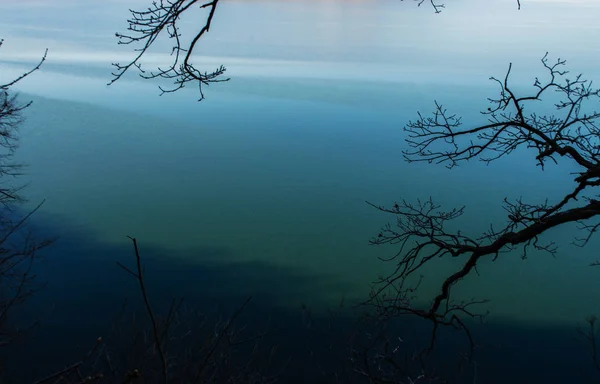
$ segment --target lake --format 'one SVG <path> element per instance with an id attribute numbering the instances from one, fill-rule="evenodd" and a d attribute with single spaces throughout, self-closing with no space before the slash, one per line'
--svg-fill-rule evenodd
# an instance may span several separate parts
<path id="1" fill-rule="evenodd" d="M 201 104 L 194 89 L 159 97 L 156 85 L 130 76 L 107 88 L 112 61 L 130 58 L 131 51 L 115 44 L 112 34 L 123 27 L 128 10 L 117 1 L 93 5 L 74 2 L 20 3 L 0 2 L 0 11 L 11 22 L 0 26 L 5 43 L 0 52 L 1 81 L 17 76 L 49 46 L 49 58 L 40 71 L 19 85 L 22 99 L 35 102 L 27 112 L 18 159 L 30 165 L 24 178 L 31 207 L 46 199 L 34 222 L 41 232 L 61 237 L 48 253 L 40 273 L 49 283 L 36 302 L 48 314 L 46 335 L 40 327 L 40 340 L 72 339 L 93 333 L 110 317 L 107 309 L 118 310 L 123 296 L 135 296 L 135 287 L 114 262 L 132 259 L 130 236 L 137 237 L 160 303 L 177 294 L 223 304 L 251 294 L 262 308 L 291 314 L 304 302 L 321 313 L 344 298 L 351 301 L 364 298 L 373 279 L 393 267 L 376 259 L 395 253 L 394 247 L 373 247 L 367 243 L 391 218 L 369 206 L 365 201 L 386 205 L 402 199 L 432 198 L 448 207 L 467 205 L 461 228 L 476 233 L 505 220 L 502 198 L 557 199 L 571 189 L 570 163 L 540 171 L 529 152 L 520 152 L 487 166 L 475 162 L 450 170 L 441 165 L 405 163 L 400 152 L 405 148 L 403 126 L 419 112 L 430 112 L 434 98 L 463 116 L 466 125 L 484 121 L 478 113 L 496 91 L 488 76 L 504 76 L 510 61 L 518 87 L 526 87 L 540 71 L 539 59 L 549 49 L 553 58 L 566 57 L 572 70 L 597 79 L 598 28 L 590 10 L 598 10 L 594 3 L 524 2 L 521 12 L 510 2 L 493 1 L 485 5 L 449 4 L 442 14 L 434 16 L 428 7 L 395 1 L 225 2 L 220 8 L 198 62 L 211 67 L 223 63 L 232 81 L 209 86 Z M 581 250 L 568 244 L 577 231 L 567 226 L 548 233 L 560 246 L 556 257 L 534 252 L 523 262 L 517 254 L 505 254 L 495 262 L 483 262 L 478 275 L 470 276 L 455 289 L 459 297 L 490 298 L 489 328 L 481 328 L 483 344 L 503 338 L 508 352 L 481 361 L 491 376 L 479 373 L 481 382 L 506 382 L 508 373 L 489 362 L 511 364 L 523 382 L 544 382 L 542 378 L 570 377 L 570 371 L 588 369 L 586 344 L 575 337 L 575 330 L 589 314 L 596 312 L 600 291 L 599 271 L 587 266 L 598 257 L 598 238 Z M 446 262 L 427 268 L 424 301 L 440 286 L 434 283 L 458 267 Z M 526 364 L 513 354 L 536 353 Z M 166 60 L 157 49 L 149 61 L 159 63 Z M 570 25 L 576 19 L 579 28 L 560 29 Z M 65 356 L 74 353 L 65 344 Z M 544 368 L 551 360 L 555 370 Z"/>

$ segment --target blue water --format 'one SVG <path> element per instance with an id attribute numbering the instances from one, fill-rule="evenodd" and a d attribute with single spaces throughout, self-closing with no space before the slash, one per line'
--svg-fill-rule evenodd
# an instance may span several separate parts
<path id="1" fill-rule="evenodd" d="M 106 326 L 126 296 L 136 298 L 136 288 L 115 262 L 132 258 L 128 235 L 139 239 L 157 300 L 165 305 L 173 295 L 185 295 L 210 308 L 235 306 L 243 296 L 253 295 L 259 309 L 286 323 L 294 317 L 301 303 L 308 303 L 319 316 L 345 296 L 348 301 L 363 299 L 376 275 L 393 267 L 376 259 L 394 253 L 393 247 L 373 248 L 367 240 L 391 219 L 364 203 L 390 204 L 399 199 L 433 198 L 447 207 L 468 205 L 459 225 L 474 235 L 503 220 L 502 198 L 556 199 L 572 188 L 569 163 L 540 172 L 528 151 L 518 152 L 489 166 L 472 162 L 450 171 L 442 166 L 405 163 L 400 152 L 405 148 L 403 126 L 419 112 L 430 112 L 434 98 L 463 116 L 466 125 L 484 121 L 477 113 L 496 89 L 485 80 L 491 74 L 502 76 L 512 60 L 518 87 L 525 87 L 538 70 L 538 59 L 549 48 L 571 59 L 574 67 L 595 78 L 596 51 L 589 49 L 599 31 L 588 9 L 531 2 L 532 11 L 515 13 L 512 4 L 490 2 L 491 10 L 457 5 L 442 17 L 392 2 L 366 3 L 226 3 L 205 43 L 208 56 L 199 59 L 202 64 L 227 64 L 233 80 L 206 89 L 207 100 L 197 104 L 194 90 L 159 97 L 155 85 L 130 76 L 107 89 L 111 61 L 128 56 L 128 50 L 117 50 L 110 35 L 123 26 L 125 11 L 117 3 L 84 10 L 82 18 L 70 24 L 51 2 L 23 8 L 1 5 L 12 22 L 0 28 L 7 42 L 0 60 L 2 79 L 21 73 L 39 54 L 41 47 L 50 47 L 50 56 L 43 69 L 19 86 L 24 100 L 34 100 L 23 129 L 19 159 L 30 165 L 23 180 L 29 183 L 26 193 L 31 205 L 47 200 L 34 221 L 40 232 L 61 238 L 48 252 L 39 274 L 49 284 L 28 310 L 30 316 L 43 316 L 42 326 L 28 348 L 42 360 L 39 371 L 53 369 Z M 553 378 L 565 383 L 572 373 L 589 369 L 587 345 L 575 336 L 576 326 L 597 309 L 600 290 L 599 272 L 587 266 L 597 258 L 598 238 L 582 250 L 569 245 L 575 228 L 566 226 L 547 234 L 561 246 L 556 257 L 534 252 L 523 262 L 515 252 L 481 264 L 478 276 L 471 276 L 454 289 L 457 297 L 491 298 L 489 324 L 478 329 L 483 350 L 478 371 L 479 382 L 545 382 Z M 460 265 L 442 261 L 425 270 L 427 278 L 420 299 L 429 300 L 442 278 Z M 559 33 L 553 26 L 577 19 L 582 27 Z M 81 12 L 81 3 L 63 3 L 64 9 Z M 57 345 L 59 339 L 61 352 L 48 353 L 47 345 Z M 58 12 L 58 19 L 40 17 L 46 12 Z"/>

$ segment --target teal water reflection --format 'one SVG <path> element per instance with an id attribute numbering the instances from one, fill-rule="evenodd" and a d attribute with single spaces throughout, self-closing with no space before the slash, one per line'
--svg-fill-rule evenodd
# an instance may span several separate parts
<path id="1" fill-rule="evenodd" d="M 541 173 L 527 153 L 518 153 L 488 167 L 474 162 L 450 171 L 441 166 L 405 163 L 400 154 L 404 147 L 402 125 L 414 115 L 415 102 L 425 98 L 428 89 L 424 87 L 410 103 L 411 90 L 381 86 L 389 101 L 400 100 L 395 109 L 374 105 L 354 106 L 342 101 L 379 92 L 375 83 L 365 90 L 348 88 L 334 91 L 345 95 L 341 102 L 313 101 L 289 92 L 277 98 L 248 92 L 248 83 L 231 83 L 227 92 L 215 93 L 216 100 L 191 108 L 177 98 L 148 101 L 147 96 L 128 93 L 136 112 L 127 112 L 111 106 L 108 98 L 103 106 L 35 97 L 24 131 L 20 157 L 30 165 L 27 177 L 31 182 L 28 192 L 33 202 L 46 198 L 44 212 L 63 215 L 68 223 L 84 227 L 105 243 L 123 244 L 125 235 L 134 235 L 148 245 L 173 250 L 175 254 L 201 247 L 225 247 L 232 250 L 230 256 L 220 256 L 218 261 L 261 262 L 305 272 L 325 274 L 338 281 L 345 289 L 321 291 L 315 301 L 337 302 L 342 295 L 351 298 L 364 297 L 377 274 L 391 267 L 376 259 L 396 251 L 392 248 L 368 246 L 368 240 L 385 223 L 392 219 L 368 206 L 365 200 L 386 205 L 402 198 L 410 200 L 431 196 L 446 206 L 467 205 L 467 212 L 458 225 L 476 235 L 492 223 L 502 223 L 505 215 L 500 205 L 503 197 L 538 199 L 560 197 L 570 183 L 569 168 L 551 168 Z M 574 229 L 566 226 L 548 234 L 562 245 L 556 258 L 534 252 L 527 261 L 521 261 L 518 254 L 507 254 L 495 263 L 482 263 L 479 276 L 468 277 L 455 291 L 465 297 L 489 297 L 493 316 L 528 321 L 575 324 L 594 311 L 600 281 L 588 264 L 594 258 L 597 240 L 582 250 L 569 245 Z M 459 265 L 442 261 L 429 267 L 423 293 L 430 294 L 438 287 L 439 279 Z M 454 89 L 439 87 L 438 96 L 449 100 L 449 106 L 467 112 L 482 89 L 458 99 Z M 295 84 L 283 82 L 268 84 L 283 91 Z M 210 256 L 190 258 L 193 263 L 212 261 Z M 303 95 L 319 91 L 307 83 Z M 465 118 L 480 119 L 472 113 Z"/>

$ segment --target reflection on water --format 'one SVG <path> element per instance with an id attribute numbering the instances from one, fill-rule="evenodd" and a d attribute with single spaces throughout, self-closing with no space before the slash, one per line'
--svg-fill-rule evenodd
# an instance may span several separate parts
<path id="1" fill-rule="evenodd" d="M 126 13 L 121 2 L 89 3 L 51 1 L 26 5 L 0 4 L 0 13 L 11 22 L 0 25 L 0 33 L 7 41 L 2 51 L 0 80 L 18 75 L 49 46 L 50 57 L 33 81 L 24 82 L 21 88 L 34 102 L 23 130 L 19 159 L 29 164 L 27 193 L 33 204 L 47 199 L 37 219 L 41 228 L 61 237 L 40 273 L 49 279 L 48 289 L 36 300 L 42 308 L 52 297 L 63 316 L 51 318 L 45 340 L 51 346 L 67 330 L 80 330 L 87 337 L 106 323 L 109 308 L 134 289 L 112 263 L 129 255 L 128 234 L 140 240 L 150 274 L 166 302 L 172 294 L 186 294 L 209 306 L 252 294 L 267 308 L 284 318 L 303 301 L 315 306 L 364 297 L 374 276 L 391 268 L 376 259 L 396 252 L 393 248 L 372 248 L 366 242 L 390 219 L 364 203 L 386 204 L 430 196 L 447 207 L 467 204 L 466 214 L 458 224 L 464 231 L 476 234 L 505 219 L 500 203 L 505 196 L 535 200 L 560 197 L 572 187 L 569 164 L 540 172 L 527 152 L 519 152 L 488 167 L 473 162 L 448 172 L 443 166 L 404 163 L 400 152 L 404 147 L 402 127 L 417 111 L 429 112 L 434 98 L 465 117 L 466 125 L 482 121 L 477 113 L 496 89 L 484 83 L 488 75 L 502 76 L 511 60 L 518 85 L 529 84 L 539 70 L 538 58 L 546 51 L 569 59 L 575 69 L 597 77 L 597 25 L 593 3 L 529 2 L 516 14 L 512 2 L 489 1 L 484 4 L 454 4 L 437 17 L 405 2 L 226 2 L 203 46 L 207 55 L 197 59 L 205 65 L 227 64 L 233 80 L 207 90 L 208 99 L 199 105 L 193 90 L 158 98 L 155 86 L 128 78 L 107 89 L 111 61 L 123 60 L 125 53 L 116 50 L 112 33 L 122 28 Z M 600 245 L 596 238 L 584 250 L 568 245 L 576 229 L 563 226 L 547 234 L 561 246 L 556 257 L 532 253 L 525 262 L 516 254 L 504 254 L 497 262 L 483 261 L 478 273 L 463 281 L 454 293 L 464 297 L 491 298 L 492 324 L 479 332 L 492 351 L 481 360 L 481 382 L 567 381 L 585 363 L 585 351 L 573 338 L 574 325 L 596 310 L 600 292 L 599 272 L 588 267 Z M 423 293 L 432 293 L 456 263 L 442 261 L 429 267 Z M 502 360 L 512 371 L 502 370 L 493 353 L 501 340 L 504 345 Z M 72 320 L 83 311 L 97 315 L 85 323 Z M 158 64 L 166 58 L 155 53 L 148 64 Z M 46 349 L 39 349 L 42 358 L 50 364 Z"/>
<path id="2" fill-rule="evenodd" d="M 264 328 L 266 324 L 281 329 L 276 338 L 268 341 L 278 347 L 277 361 L 287 365 L 281 381 L 286 383 L 331 382 L 321 376 L 317 362 L 329 373 L 341 368 L 345 355 L 344 340 L 339 334 L 353 329 L 354 319 L 341 312 L 341 316 L 330 318 L 327 313 L 317 310 L 309 328 L 298 305 L 290 306 L 290 302 L 299 302 L 325 291 L 342 291 L 348 287 L 338 284 L 332 276 L 316 273 L 310 274 L 294 269 L 258 262 L 231 262 L 234 256 L 229 248 L 198 248 L 179 257 L 175 251 L 141 243 L 140 249 L 145 262 L 146 280 L 153 306 L 158 314 L 164 314 L 173 297 L 184 297 L 186 305 L 209 315 L 229 313 L 250 295 L 254 297 L 240 322 L 243 326 Z M 78 360 L 88 352 L 90 343 L 100 335 L 110 341 L 111 348 L 117 348 L 117 340 L 111 339 L 113 325 L 125 299 L 130 309 L 141 310 L 140 296 L 136 282 L 116 265 L 117 260 L 129 266 L 133 260 L 131 243 L 107 244 L 99 240 L 94 233 L 62 227 L 68 220 L 43 214 L 38 217 L 37 234 L 60 231 L 64 236 L 57 245 L 46 253 L 47 258 L 39 267 L 39 278 L 48 282 L 47 286 L 29 302 L 28 313 L 23 314 L 27 319 L 38 318 L 42 326 L 33 333 L 33 337 L 15 345 L 7 356 L 0 349 L 0 360 L 7 362 L 6 373 L 16 379 L 7 383 L 31 382 Z M 593 382 L 594 373 L 586 343 L 577 336 L 572 325 L 523 324 L 517 321 L 492 321 L 483 325 L 471 324 L 470 329 L 478 344 L 476 359 L 459 373 L 455 364 L 456 351 L 464 348 L 466 341 L 463 334 L 443 329 L 438 339 L 437 359 L 433 363 L 445 368 L 445 374 L 459 374 L 460 380 L 449 383 L 479 382 L 498 383 Z M 430 333 L 429 325 L 418 320 L 402 319 L 397 330 L 403 341 L 401 352 L 409 353 L 414 348 L 421 348 Z M 192 257 L 208 258 L 215 261 L 202 264 L 190 263 Z M 331 339 L 342 343 L 330 349 Z M 389 332 L 397 332 L 393 326 Z"/>
<path id="3" fill-rule="evenodd" d="M 489 167 L 473 163 L 450 171 L 441 166 L 405 163 L 401 158 L 403 143 L 402 123 L 414 113 L 400 103 L 396 110 L 381 108 L 353 108 L 348 105 L 290 99 L 276 100 L 246 93 L 242 92 L 222 103 L 204 104 L 199 109 L 182 110 L 174 100 L 165 99 L 163 118 L 146 116 L 78 103 L 36 98 L 23 131 L 22 159 L 31 165 L 27 176 L 31 181 L 29 192 L 33 202 L 46 198 L 44 212 L 63 215 L 67 223 L 87 229 L 103 242 L 122 245 L 125 235 L 135 235 L 142 243 L 171 250 L 174 254 L 205 247 L 231 249 L 230 255 L 185 256 L 190 261 L 201 264 L 210 261 L 260 262 L 310 273 L 324 274 L 341 283 L 342 290 L 321 290 L 319 295 L 335 302 L 343 295 L 353 298 L 363 296 L 378 273 L 390 267 L 375 259 L 395 252 L 392 248 L 367 246 L 368 239 L 390 219 L 367 205 L 364 200 L 385 204 L 401 198 L 412 199 L 430 196 L 448 206 L 467 204 L 467 213 L 460 223 L 463 230 L 477 234 L 491 222 L 504 222 L 504 212 L 499 204 L 504 196 L 539 199 L 536 191 L 543 189 L 550 198 L 559 196 L 569 181 L 568 169 L 551 169 L 540 173 L 526 153 L 518 153 Z M 456 291 L 465 296 L 491 297 L 494 316 L 548 322 L 577 323 L 594 310 L 598 281 L 595 270 L 588 268 L 596 242 L 581 250 L 568 245 L 573 228 L 562 228 L 549 234 L 562 243 L 556 259 L 544 254 L 533 254 L 525 261 L 509 253 L 493 264 L 484 262 L 478 276 L 469 277 Z M 428 268 L 424 293 L 438 288 L 439 278 L 459 265 L 442 261 Z M 393 96 L 407 99 L 401 88 Z M 452 95 L 451 89 L 439 93 Z"/>

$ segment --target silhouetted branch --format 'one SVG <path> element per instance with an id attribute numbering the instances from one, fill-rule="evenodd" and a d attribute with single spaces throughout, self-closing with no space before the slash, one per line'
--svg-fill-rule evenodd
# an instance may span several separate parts
<path id="1" fill-rule="evenodd" d="M 598 349 L 597 326 L 597 316 L 590 316 L 585 320 L 588 325 L 587 329 L 585 330 L 580 327 L 576 328 L 580 336 L 584 337 L 589 345 L 590 353 L 595 369 L 600 372 L 600 357 L 598 354 Z"/>
<path id="2" fill-rule="evenodd" d="M 136 270 L 135 272 L 122 265 L 121 263 L 118 263 L 119 266 L 134 276 L 138 280 L 146 309 L 151 322 L 154 339 L 156 348 L 157 348 L 161 363 L 161 371 L 164 384 L 168 383 L 167 363 L 162 340 L 160 334 L 159 327 L 150 304 L 144 280 L 144 277 L 141 264 L 141 260 L 136 238 L 127 236 L 133 243 L 136 261 Z"/>
<path id="3" fill-rule="evenodd" d="M 17 95 L 10 92 L 10 88 L 30 75 L 34 72 L 38 70 L 46 59 L 48 50 L 46 49 L 40 61 L 31 69 L 27 71 L 8 83 L 0 84 L 0 147 L 6 149 L 6 153 L 0 154 L 0 177 L 5 176 L 19 176 L 24 165 L 12 161 L 14 152 L 18 147 L 18 128 L 23 122 L 22 112 L 31 105 L 31 102 L 22 104 L 17 99 Z M 2 187 L 0 190 L 0 203 L 4 204 L 22 201 L 18 194 L 20 188 L 16 187 L 8 188 Z M 2 47 L 4 40 L 0 38 L 0 48 Z"/>
<path id="4" fill-rule="evenodd" d="M 68 376 L 73 372 L 74 372 L 81 366 L 82 362 L 78 362 L 62 370 L 48 376 L 42 379 L 35 382 L 35 384 L 40 384 L 47 383 L 53 380 L 60 379 L 66 376 Z"/>
<path id="5" fill-rule="evenodd" d="M 151 363 L 148 369 L 141 368 L 148 363 L 147 353 L 149 344 L 155 348 L 160 360 L 160 372 L 161 382 L 191 382 L 195 383 L 206 382 L 236 382 L 247 376 L 252 376 L 253 383 L 274 383 L 278 377 L 261 375 L 253 363 L 259 352 L 259 343 L 277 330 L 271 330 L 248 337 L 241 337 L 241 331 L 234 330 L 234 325 L 252 298 L 247 298 L 223 324 L 217 322 L 204 339 L 199 339 L 206 320 L 200 319 L 181 319 L 191 314 L 181 315 L 182 300 L 173 300 L 163 321 L 156 316 L 149 302 L 141 259 L 136 238 L 128 237 L 133 241 L 136 260 L 136 269 L 131 269 L 118 262 L 117 264 L 138 281 L 143 298 L 144 304 L 150 323 L 151 337 L 152 343 L 147 342 L 149 338 L 139 325 L 133 325 L 141 335 L 129 335 L 134 345 L 139 345 L 139 351 L 131 351 L 127 355 L 137 357 L 132 362 L 120 362 L 128 367 L 137 366 L 136 370 L 128 371 L 125 376 L 130 377 L 134 375 L 148 377 L 151 373 Z M 253 350 L 246 356 L 244 364 L 234 365 L 232 357 L 235 348 L 251 342 L 255 344 Z M 174 328 L 179 328 L 176 335 Z"/>
<path id="6" fill-rule="evenodd" d="M 426 3 L 430 4 L 436 14 L 440 14 L 445 7 L 445 4 L 439 2 L 435 0 L 413 0 L 418 4 L 416 5 L 420 7 L 424 3 L 428 2 Z M 516 0 L 517 4 L 517 9 L 520 10 L 521 8 L 520 0 Z"/>
<path id="7" fill-rule="evenodd" d="M 367 313 L 342 312 L 343 303 L 326 318 L 314 319 L 309 308 L 303 305 L 303 318 L 309 335 L 314 334 L 314 341 L 310 336 L 306 346 L 311 346 L 309 353 L 320 374 L 321 382 L 342 383 L 360 383 L 364 382 L 375 383 L 405 384 L 416 383 L 445 383 L 431 366 L 427 366 L 419 354 L 414 353 L 415 344 L 411 344 L 412 340 L 405 340 L 402 334 L 414 333 L 405 322 L 399 321 L 395 322 L 390 318 L 374 318 Z M 353 310 L 362 310 L 362 306 L 353 306 Z M 332 359 L 338 360 L 332 364 Z"/>
<path id="8" fill-rule="evenodd" d="M 446 7 L 445 6 L 443 3 L 436 2 L 435 0 L 431 0 L 427 1 L 432 7 L 433 8 L 435 13 L 441 13 L 442 9 Z M 413 0 L 417 2 L 417 6 L 421 7 L 420 6 L 427 0 Z"/>
<path id="9" fill-rule="evenodd" d="M 41 241 L 36 240 L 24 227 L 29 218 L 42 206 L 42 202 L 25 216 L 16 222 L 10 221 L 0 224 L 0 229 L 3 236 L 0 240 L 0 281 L 1 285 L 0 300 L 0 346 L 9 344 L 21 334 L 9 326 L 9 314 L 11 309 L 23 303 L 39 289 L 32 286 L 35 276 L 32 270 L 38 251 L 52 244 L 54 238 Z M 23 235 L 23 239 L 13 239 L 18 235 Z"/>
<path id="10" fill-rule="evenodd" d="M 223 340 L 224 337 L 229 334 L 229 331 L 235 321 L 244 309 L 248 303 L 251 299 L 251 297 L 248 297 L 241 306 L 237 309 L 229 320 L 224 328 L 218 335 L 215 341 L 209 351 L 205 356 L 199 368 L 193 383 L 199 383 L 200 380 L 208 363 Z"/>
<path id="11" fill-rule="evenodd" d="M 446 382 L 432 371 L 425 369 L 425 365 L 420 360 L 420 356 L 407 356 L 404 340 L 387 327 L 387 322 L 383 321 L 374 331 L 364 333 L 360 344 L 352 346 L 350 359 L 353 372 L 367 379 L 372 383 L 406 384 L 427 383 L 431 384 Z"/>
<path id="12" fill-rule="evenodd" d="M 140 11 L 130 10 L 131 16 L 129 20 L 128 34 L 117 33 L 118 44 L 141 44 L 143 48 L 135 49 L 139 52 L 134 59 L 126 64 L 113 63 L 116 69 L 109 85 L 120 79 L 130 68 L 135 67 L 142 78 L 149 79 L 163 78 L 172 80 L 175 86 L 171 88 L 160 87 L 161 94 L 174 92 L 184 87 L 187 83 L 196 82 L 200 93 L 200 100 L 204 100 L 203 86 L 207 86 L 211 83 L 228 81 L 230 79 L 222 77 L 226 69 L 222 65 L 211 72 L 202 72 L 192 64 L 191 58 L 201 37 L 209 31 L 219 0 L 215 0 L 204 3 L 198 0 L 157 0 L 146 10 Z M 171 51 L 172 63 L 164 68 L 159 67 L 155 70 L 148 72 L 142 69 L 141 58 L 161 35 L 166 35 L 174 44 Z M 208 10 L 208 15 L 203 25 L 195 34 L 190 43 L 186 45 L 182 42 L 178 22 L 183 14 L 194 7 Z"/>
<path id="13" fill-rule="evenodd" d="M 133 244 L 136 263 L 134 268 L 129 268 L 120 263 L 118 265 L 137 280 L 144 304 L 145 316 L 149 321 L 149 328 L 133 312 L 130 325 L 123 322 L 127 304 L 126 300 L 106 340 L 100 336 L 94 345 L 81 361 L 42 379 L 39 383 L 69 384 L 94 383 L 116 383 L 123 384 L 136 382 L 153 383 L 161 382 L 188 383 L 231 383 L 268 384 L 276 383 L 280 374 L 263 374 L 257 363 L 266 357 L 260 343 L 278 329 L 270 330 L 246 337 L 241 337 L 245 327 L 240 330 L 233 329 L 235 324 L 251 299 L 249 296 L 224 322 L 209 323 L 203 314 L 198 315 L 182 308 L 183 300 L 173 300 L 166 315 L 162 318 L 158 316 L 150 305 L 141 257 L 136 238 L 129 237 Z M 238 353 L 243 353 L 240 360 L 233 357 Z"/>
<path id="14" fill-rule="evenodd" d="M 525 259 L 529 248 L 555 255 L 557 247 L 553 242 L 542 243 L 540 237 L 549 230 L 568 223 L 579 223 L 579 228 L 588 235 L 574 240 L 582 247 L 598 229 L 600 224 L 589 222 L 600 214 L 600 199 L 584 195 L 595 192 L 600 184 L 600 111 L 586 111 L 584 102 L 600 100 L 600 90 L 592 87 L 592 82 L 579 75 L 569 78 L 562 59 L 550 64 L 546 55 L 540 60 L 547 73 L 547 80 L 535 79 L 532 93 L 518 96 L 509 83 L 511 64 L 504 79 L 490 78 L 500 87 L 499 98 L 489 98 L 490 107 L 481 112 L 489 121 L 485 124 L 463 130 L 461 118 L 448 112 L 442 105 L 436 102 L 433 114 L 427 117 L 419 113 L 417 121 L 410 121 L 405 128 L 409 149 L 403 152 L 405 159 L 410 162 L 422 161 L 445 164 L 450 169 L 465 161 L 477 159 L 488 164 L 521 148 L 536 151 L 535 162 L 543 169 L 548 160 L 557 163 L 561 160 L 570 161 L 581 170 L 574 177 L 575 187 L 556 202 L 528 203 L 519 198 L 515 202 L 504 198 L 503 207 L 507 214 L 507 221 L 499 229 L 492 226 L 478 237 L 468 236 L 460 231 L 448 229 L 452 222 L 463 215 L 465 207 L 443 210 L 430 199 L 412 204 L 405 201 L 396 203 L 390 208 L 370 204 L 381 211 L 395 216 L 396 222 L 394 226 L 388 224 L 370 243 L 375 245 L 392 244 L 398 247 L 397 252 L 387 260 L 396 264 L 393 271 L 376 282 L 373 294 L 367 304 L 375 306 L 382 315 L 389 316 L 412 314 L 431 320 L 434 325 L 431 348 L 435 339 L 435 331 L 438 325 L 447 325 L 466 330 L 461 317 L 478 318 L 482 316 L 470 310 L 473 304 L 485 302 L 476 300 L 460 303 L 453 302 L 450 291 L 455 284 L 474 271 L 482 258 L 496 259 L 503 253 L 520 248 Z M 419 285 L 408 285 L 407 279 L 428 264 L 439 258 L 452 258 L 462 260 L 462 267 L 445 278 L 428 308 L 417 308 L 411 305 Z M 551 94 L 559 99 L 554 105 L 555 114 L 547 115 L 528 111 L 535 109 L 529 104 L 538 103 Z M 467 330 L 471 346 L 473 340 Z"/>
<path id="15" fill-rule="evenodd" d="M 52 243 L 54 239 L 39 240 L 34 237 L 27 224 L 31 216 L 40 208 L 44 201 L 23 216 L 19 209 L 19 205 L 25 201 L 19 194 L 22 187 L 5 183 L 0 189 L 0 346 L 6 346 L 22 335 L 24 329 L 11 322 L 10 315 L 14 308 L 22 304 L 40 288 L 33 285 L 36 276 L 33 272 L 34 261 L 38 258 L 38 251 Z M 47 49 L 39 63 L 30 70 L 24 73 L 8 83 L 0 84 L 0 147 L 3 151 L 0 155 L 0 178 L 20 175 L 24 166 L 14 161 L 14 154 L 18 146 L 18 130 L 24 119 L 22 113 L 31 103 L 20 104 L 15 94 L 11 94 L 10 88 L 39 69 L 47 55 Z M 0 38 L 0 47 L 4 43 Z"/>
<path id="16" fill-rule="evenodd" d="M 30 70 L 24 73 L 18 77 L 8 83 L 1 85 L 0 84 L 0 89 L 5 90 L 14 85 L 25 78 L 26 77 L 30 75 L 34 72 L 40 69 L 41 66 L 46 59 L 47 57 L 48 49 L 45 49 L 45 51 L 42 57 L 36 66 L 35 66 Z M 4 41 L 4 39 L 0 39 L 0 47 L 1 47 Z"/>
<path id="17" fill-rule="evenodd" d="M 223 77 L 226 69 L 223 65 L 209 72 L 199 70 L 192 62 L 192 57 L 196 50 L 200 39 L 209 32 L 219 0 L 155 0 L 149 7 L 143 10 L 129 10 L 131 15 L 127 21 L 129 25 L 126 33 L 116 33 L 119 45 L 136 45 L 140 47 L 134 49 L 137 53 L 133 59 L 125 64 L 113 63 L 115 70 L 109 85 L 113 84 L 131 69 L 137 71 L 140 77 L 147 79 L 165 79 L 173 81 L 173 86 L 169 88 L 158 86 L 162 94 L 175 92 L 183 88 L 189 83 L 196 83 L 200 94 L 199 102 L 204 99 L 203 87 L 208 86 L 212 83 L 223 82 L 231 79 Z M 173 44 L 170 54 L 171 58 L 170 64 L 149 71 L 142 68 L 142 58 L 161 36 L 169 39 Z M 191 35 L 191 39 L 186 43 L 178 23 L 184 15 L 188 14 L 193 9 L 201 9 L 207 12 L 206 19 Z M 419 7 L 426 2 L 430 4 L 436 14 L 441 12 L 445 5 L 435 0 L 414 0 Z M 521 3 L 517 0 L 519 10 Z"/>

